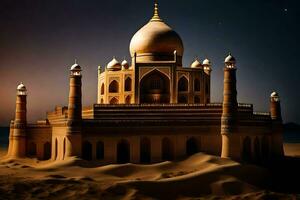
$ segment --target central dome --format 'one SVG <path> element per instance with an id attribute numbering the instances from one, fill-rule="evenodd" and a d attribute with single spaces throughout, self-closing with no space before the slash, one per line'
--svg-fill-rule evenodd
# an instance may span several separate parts
<path id="1" fill-rule="evenodd" d="M 155 4 L 155 10 L 154 15 L 150 21 L 138 31 L 135 34 L 131 40 L 130 45 L 130 51 L 132 58 L 136 52 L 137 57 L 150 55 L 155 56 L 155 55 L 160 56 L 174 56 L 174 52 L 175 50 L 178 56 L 182 57 L 184 50 L 183 43 L 179 35 L 171 28 L 159 18 L 157 4 Z"/>

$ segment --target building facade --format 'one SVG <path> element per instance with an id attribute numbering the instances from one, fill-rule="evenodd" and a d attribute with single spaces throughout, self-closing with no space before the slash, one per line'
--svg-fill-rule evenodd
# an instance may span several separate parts
<path id="1" fill-rule="evenodd" d="M 87 108 L 82 108 L 81 73 L 81 67 L 76 63 L 70 68 L 69 103 L 67 107 L 56 107 L 54 111 L 47 113 L 47 118 L 34 124 L 27 123 L 26 116 L 26 101 L 27 91 L 24 84 L 20 84 L 17 89 L 16 114 L 10 126 L 9 147 L 7 156 L 11 158 L 30 157 L 35 157 L 42 160 L 64 160 L 71 157 L 78 157 L 103 164 L 132 162 L 133 163 L 150 163 L 183 158 L 198 152 L 203 152 L 241 161 L 260 162 L 283 156 L 282 129 L 282 122 L 279 95 L 274 91 L 270 97 L 270 111 L 266 113 L 254 113 L 252 104 L 245 104 L 237 102 L 236 77 L 236 59 L 231 55 L 227 56 L 224 63 L 224 86 L 222 103 L 211 103 L 210 96 L 210 80 L 212 66 L 208 58 L 201 62 L 197 59 L 188 67 L 183 67 L 182 62 L 184 47 L 180 36 L 159 17 L 157 4 L 155 4 L 154 14 L 150 21 L 135 34 L 130 43 L 131 65 L 125 60 L 121 63 L 115 58 L 103 69 L 99 66 L 98 75 L 98 92 L 97 103 Z"/>

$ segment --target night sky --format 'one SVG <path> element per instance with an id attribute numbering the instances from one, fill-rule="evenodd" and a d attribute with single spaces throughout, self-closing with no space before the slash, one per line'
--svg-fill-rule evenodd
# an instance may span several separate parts
<path id="1" fill-rule="evenodd" d="M 0 93 L 0 125 L 7 125 L 14 116 L 16 87 L 22 80 L 28 89 L 28 118 L 30 122 L 47 117 L 46 112 L 54 109 L 55 105 L 67 105 L 68 95 L 68 70 L 76 58 L 83 69 L 83 102 L 85 106 L 91 105 L 96 102 L 97 88 L 97 65 L 105 66 L 114 56 L 121 62 L 124 56 L 130 61 L 129 52 L 129 42 L 134 33 L 150 19 L 153 13 L 153 0 L 147 0 L 41 0 L 1 0 L 0 5 L 0 78 L 1 82 Z M 285 122 L 295 122 L 300 123 L 300 78 L 300 58 L 299 54 L 300 38 L 300 0 L 294 0 L 189 0 L 158 0 L 160 17 L 181 36 L 185 46 L 184 61 L 184 66 L 189 66 L 196 56 L 202 60 L 207 57 L 212 61 L 212 102 L 222 102 L 224 59 L 230 51 L 237 59 L 238 101 L 245 103 L 253 103 L 256 111 L 269 111 L 269 95 L 274 90 L 278 91 L 281 97 L 283 118 Z"/>

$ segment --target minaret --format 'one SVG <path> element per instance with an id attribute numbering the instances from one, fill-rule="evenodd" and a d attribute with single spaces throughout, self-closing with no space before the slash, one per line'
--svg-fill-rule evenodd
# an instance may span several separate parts
<path id="1" fill-rule="evenodd" d="M 211 73 L 212 69 L 211 68 L 211 64 L 210 60 L 206 58 L 203 62 L 202 64 L 204 73 L 205 81 L 205 91 L 204 89 L 205 93 L 205 98 L 204 100 L 205 104 L 210 103 L 210 93 L 211 77 Z"/>
<path id="2" fill-rule="evenodd" d="M 283 128 L 282 123 L 281 108 L 279 94 L 276 92 L 272 92 L 270 96 L 270 113 L 272 121 L 272 157 L 276 159 L 279 158 L 280 158 L 284 155 L 283 146 Z"/>
<path id="3" fill-rule="evenodd" d="M 68 108 L 67 131 L 66 147 L 65 151 L 66 151 L 64 156 L 63 154 L 63 158 L 75 156 L 81 157 L 81 149 L 82 143 L 81 138 L 82 138 L 81 134 L 82 114 L 82 90 L 81 92 L 82 82 L 81 67 L 75 62 L 75 64 L 71 67 L 70 72 L 70 83 Z"/>
<path id="4" fill-rule="evenodd" d="M 271 117 L 273 121 L 282 122 L 281 111 L 280 100 L 279 96 L 277 92 L 272 92 L 270 96 L 270 111 Z"/>
<path id="5" fill-rule="evenodd" d="M 26 129 L 27 119 L 26 115 L 27 111 L 26 109 L 27 99 L 27 90 L 24 84 L 22 83 L 18 85 L 17 89 L 16 102 L 16 106 L 15 117 L 14 121 L 11 125 L 10 138 L 8 153 L 9 158 L 21 158 L 26 156 Z"/>
<path id="6" fill-rule="evenodd" d="M 235 67 L 236 62 L 235 58 L 230 54 L 225 58 L 224 78 L 223 101 L 223 108 L 221 120 L 221 124 L 222 146 L 222 150 L 221 157 L 228 158 L 238 159 L 240 154 L 238 146 L 239 142 L 238 137 L 236 137 L 237 121 L 237 111 L 238 105 L 237 101 L 236 78 L 236 65 Z"/>

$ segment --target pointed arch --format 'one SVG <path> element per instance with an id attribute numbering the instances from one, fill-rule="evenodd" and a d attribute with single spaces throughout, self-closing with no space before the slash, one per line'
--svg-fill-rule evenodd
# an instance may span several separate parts
<path id="1" fill-rule="evenodd" d="M 178 92 L 187 92 L 188 90 L 188 81 L 186 77 L 184 76 L 183 76 L 179 79 L 178 84 Z"/>
<path id="2" fill-rule="evenodd" d="M 44 152 L 43 159 L 46 160 L 50 159 L 51 157 L 51 146 L 50 142 L 46 142 L 46 144 L 45 142 L 43 146 L 44 148 Z"/>
<path id="3" fill-rule="evenodd" d="M 29 146 L 28 152 L 29 156 L 36 156 L 37 154 L 37 149 L 36 151 L 37 147 L 37 146 L 35 142 L 31 142 L 30 141 Z"/>
<path id="4" fill-rule="evenodd" d="M 118 104 L 119 102 L 119 100 L 115 97 L 114 97 L 110 100 L 110 104 Z"/>
<path id="5" fill-rule="evenodd" d="M 254 158 L 256 163 L 260 163 L 261 159 L 261 154 L 260 143 L 258 137 L 256 137 L 254 141 Z"/>
<path id="6" fill-rule="evenodd" d="M 268 161 L 269 157 L 270 150 L 269 149 L 269 141 L 267 136 L 263 136 L 262 138 L 261 147 L 261 151 L 262 157 L 264 161 Z"/>
<path id="7" fill-rule="evenodd" d="M 151 161 L 151 142 L 149 138 L 145 137 L 143 137 L 140 142 L 140 162 L 143 163 L 150 163 Z"/>
<path id="8" fill-rule="evenodd" d="M 118 93 L 119 91 L 119 83 L 115 80 L 113 80 L 109 85 L 109 92 L 112 93 Z"/>
<path id="9" fill-rule="evenodd" d="M 251 141 L 250 137 L 247 136 L 243 141 L 243 148 L 242 155 L 243 161 L 248 162 L 250 162 L 252 157 L 251 154 L 252 150 L 251 152 Z"/>
<path id="10" fill-rule="evenodd" d="M 130 104 L 131 102 L 131 97 L 132 96 L 128 95 L 125 100 L 126 105 L 127 104 Z"/>
<path id="11" fill-rule="evenodd" d="M 162 155 L 162 160 L 173 160 L 174 158 L 174 147 L 172 142 L 169 138 L 165 137 L 164 139 L 163 137 L 162 144 L 162 151 L 161 149 Z"/>
<path id="12" fill-rule="evenodd" d="M 98 141 L 96 145 L 96 156 L 97 160 L 103 160 L 104 158 L 104 143 L 102 141 Z"/>
<path id="13" fill-rule="evenodd" d="M 205 86 L 205 92 L 207 96 L 209 93 L 209 85 L 208 82 Z"/>
<path id="14" fill-rule="evenodd" d="M 124 140 L 119 141 L 117 145 L 117 163 L 122 164 L 130 162 L 130 146 L 128 141 L 123 139 Z"/>
<path id="15" fill-rule="evenodd" d="M 201 89 L 200 81 L 199 78 L 196 78 L 194 81 L 194 91 L 199 92 Z"/>
<path id="16" fill-rule="evenodd" d="M 104 83 L 102 83 L 101 87 L 100 91 L 101 89 L 101 93 L 99 94 L 104 95 L 104 92 L 105 88 Z"/>
<path id="17" fill-rule="evenodd" d="M 125 86 L 124 91 L 132 91 L 132 79 L 129 77 L 127 77 L 125 81 Z"/>
<path id="18" fill-rule="evenodd" d="M 84 141 L 82 147 L 82 158 L 85 160 L 92 160 L 92 144 L 90 142 L 86 141 Z"/>
<path id="19" fill-rule="evenodd" d="M 189 138 L 186 142 L 186 155 L 189 156 L 194 154 L 198 152 L 199 152 L 198 143 L 197 139 L 194 137 Z"/>
<path id="20" fill-rule="evenodd" d="M 154 70 L 150 73 L 149 73 L 142 78 L 140 82 L 140 102 L 143 103 L 170 103 L 170 79 L 163 73 L 157 70 Z"/>

